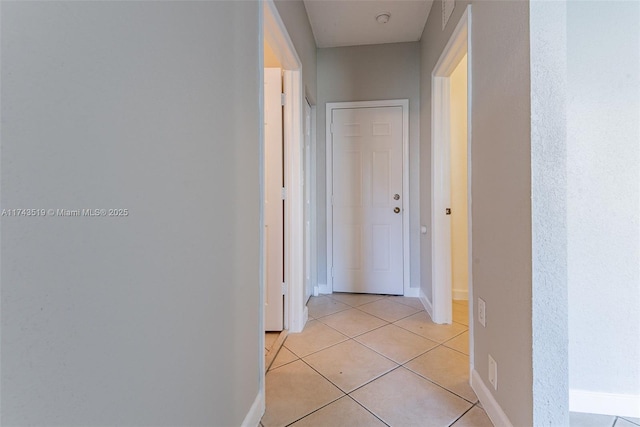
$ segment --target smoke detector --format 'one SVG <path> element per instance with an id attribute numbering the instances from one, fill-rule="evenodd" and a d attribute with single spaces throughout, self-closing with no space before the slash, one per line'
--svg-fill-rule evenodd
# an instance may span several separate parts
<path id="1" fill-rule="evenodd" d="M 377 23 L 381 24 L 385 24 L 389 21 L 390 17 L 390 13 L 389 12 L 385 12 L 377 15 L 375 19 L 376 19 Z"/>

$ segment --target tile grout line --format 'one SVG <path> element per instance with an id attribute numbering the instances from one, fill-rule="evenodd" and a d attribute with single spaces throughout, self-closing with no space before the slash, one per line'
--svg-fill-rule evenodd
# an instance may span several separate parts
<path id="1" fill-rule="evenodd" d="M 390 427 L 390 425 L 381 418 L 379 417 L 369 409 L 350 395 L 351 394 L 347 394 L 347 397 L 351 399 L 354 402 L 365 410 L 385 425 L 385 426 Z"/>
<path id="2" fill-rule="evenodd" d="M 470 411 L 476 406 L 475 404 L 465 411 L 448 426 L 449 427 L 453 426 L 456 423 Z"/>

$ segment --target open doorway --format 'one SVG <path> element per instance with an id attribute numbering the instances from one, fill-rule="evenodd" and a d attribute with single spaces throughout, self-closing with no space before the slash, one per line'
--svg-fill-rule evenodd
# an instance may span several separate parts
<path id="1" fill-rule="evenodd" d="M 468 108 L 467 102 L 468 90 L 468 58 L 465 54 L 450 76 L 450 145 L 450 188 L 451 254 L 452 316 L 451 320 L 468 325 L 469 248 L 468 243 L 468 146 L 467 142 L 468 120 L 467 114 Z"/>
<path id="2" fill-rule="evenodd" d="M 261 344 L 266 350 L 276 348 L 283 341 L 287 332 L 301 332 L 308 316 L 305 304 L 305 263 L 304 172 L 304 96 L 301 72 L 301 62 L 274 3 L 265 0 L 262 11 L 262 53 L 260 74 L 271 87 L 278 87 L 268 97 L 266 83 L 261 92 L 261 102 L 267 103 L 269 97 L 273 106 L 268 110 L 263 103 L 263 124 L 270 122 L 263 130 L 261 152 L 262 165 L 261 182 L 262 203 L 261 220 L 261 240 L 262 244 L 261 259 L 262 276 L 261 285 Z M 265 335 L 267 330 L 284 331 L 276 341 Z M 274 141 L 268 142 L 267 132 L 278 129 Z M 265 371 L 268 360 L 261 358 L 261 372 Z M 273 225 L 275 232 L 267 231 Z M 279 206 L 271 213 L 272 206 Z M 272 280 L 267 279 L 274 272 Z"/>
<path id="3" fill-rule="evenodd" d="M 433 320 L 437 323 L 451 323 L 454 319 L 458 322 L 469 324 L 471 340 L 473 335 L 473 322 L 469 322 L 473 312 L 472 296 L 471 263 L 471 120 L 471 51 L 470 34 L 471 6 L 465 11 L 432 73 L 432 228 L 433 232 L 432 245 Z"/>

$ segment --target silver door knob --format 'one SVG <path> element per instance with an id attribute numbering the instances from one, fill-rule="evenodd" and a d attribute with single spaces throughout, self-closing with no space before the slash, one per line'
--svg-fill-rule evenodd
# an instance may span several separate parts
<path id="1" fill-rule="evenodd" d="M 399 207 L 395 207 L 393 211 L 397 214 L 400 213 L 401 209 Z"/>

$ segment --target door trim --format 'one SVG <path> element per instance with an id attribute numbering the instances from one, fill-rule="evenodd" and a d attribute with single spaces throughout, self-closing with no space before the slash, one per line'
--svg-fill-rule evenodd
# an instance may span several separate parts
<path id="1" fill-rule="evenodd" d="M 450 119 L 449 114 L 450 108 L 449 87 L 451 74 L 466 52 L 468 60 L 467 79 L 467 158 L 468 243 L 469 307 L 469 319 L 473 320 L 472 254 L 472 156 L 471 146 L 472 140 L 472 122 L 471 118 L 472 96 L 472 55 L 471 32 L 471 6 L 468 6 L 465 10 L 432 72 L 432 96 L 431 195 L 432 263 L 432 318 L 435 323 L 452 323 L 451 242 L 450 218 L 444 215 L 445 208 L 449 207 L 450 197 L 450 137 L 449 133 Z M 473 321 L 469 324 L 470 336 L 473 337 Z M 473 360 L 473 350 L 471 345 L 471 360 Z"/>
<path id="2" fill-rule="evenodd" d="M 332 102 L 326 104 L 326 189 L 327 225 L 327 288 L 320 289 L 320 293 L 333 293 L 333 279 L 332 275 L 333 263 L 333 223 L 332 190 L 333 174 L 332 149 L 331 118 L 333 110 L 357 108 L 392 107 L 402 107 L 403 132 L 402 149 L 403 172 L 402 176 L 403 194 L 403 224 L 402 228 L 403 240 L 403 291 L 405 296 L 417 296 L 418 288 L 410 289 L 410 261 L 411 257 L 409 227 L 410 223 L 409 160 L 409 99 L 404 99 L 391 100 L 366 101 L 354 102 Z"/>
<path id="3" fill-rule="evenodd" d="M 284 177 L 286 192 L 285 215 L 285 281 L 286 285 L 284 327 L 290 332 L 301 332 L 308 316 L 303 300 L 304 286 L 303 256 L 304 252 L 304 201 L 302 183 L 303 166 L 302 147 L 304 143 L 302 106 L 304 101 L 301 62 L 284 24 L 281 19 L 273 0 L 264 0 L 262 10 L 262 30 L 260 34 L 260 52 L 262 56 L 264 39 L 268 41 L 283 67 L 283 86 L 285 93 L 285 103 L 283 115 L 284 129 Z M 263 276 L 260 284 L 262 291 L 260 297 L 264 298 L 265 284 Z M 261 253 L 261 269 L 264 268 L 265 253 Z M 264 226 L 264 212 L 261 210 L 261 227 Z M 262 57 L 261 58 L 260 78 L 263 78 Z M 264 334 L 264 323 L 260 322 L 261 334 Z M 261 193 L 264 194 L 264 182 L 261 181 Z M 261 161 L 264 161 L 264 153 L 261 153 Z M 259 308 L 263 310 L 264 299 Z M 261 235 L 261 242 L 265 238 Z"/>

